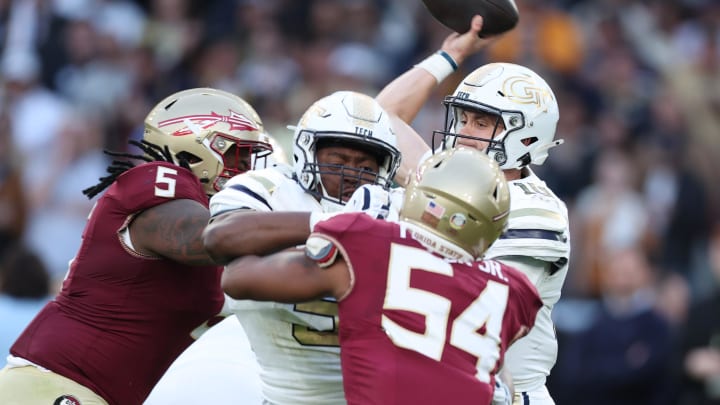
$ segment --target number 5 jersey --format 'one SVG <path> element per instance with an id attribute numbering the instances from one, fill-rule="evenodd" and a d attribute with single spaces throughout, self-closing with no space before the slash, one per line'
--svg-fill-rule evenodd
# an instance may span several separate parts
<path id="1" fill-rule="evenodd" d="M 140 404 L 173 361 L 194 341 L 196 331 L 204 328 L 220 312 L 224 302 L 224 296 L 220 286 L 221 266 L 188 266 L 160 257 L 143 255 L 133 250 L 127 230 L 137 213 L 174 199 L 191 199 L 207 207 L 208 199 L 199 181 L 189 170 L 164 162 L 151 162 L 133 168 L 122 174 L 98 201 L 90 215 L 83 234 L 81 247 L 72 261 L 61 291 L 30 323 L 11 348 L 16 363 L 22 364 L 27 361 L 69 378 L 101 395 L 112 405 Z"/>

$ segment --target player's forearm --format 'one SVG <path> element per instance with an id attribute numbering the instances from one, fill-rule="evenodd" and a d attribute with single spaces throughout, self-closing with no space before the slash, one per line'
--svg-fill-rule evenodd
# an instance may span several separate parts
<path id="1" fill-rule="evenodd" d="M 226 294 L 235 299 L 248 299 L 261 301 L 294 302 L 303 302 L 331 295 L 333 291 L 332 286 L 332 278 L 328 271 L 319 269 L 316 263 L 307 259 L 304 252 L 292 249 L 263 257 L 255 256 L 245 256 L 231 262 L 226 266 L 222 276 L 221 285 Z"/>
<path id="2" fill-rule="evenodd" d="M 398 184 L 405 186 L 409 180 L 409 176 L 413 175 L 419 163 L 425 154 L 430 150 L 429 146 L 425 141 L 414 129 L 397 117 L 392 117 L 392 122 L 393 128 L 396 132 L 397 136 L 397 145 L 402 154 L 401 166 L 396 175 L 395 180 Z"/>
<path id="3" fill-rule="evenodd" d="M 203 234 L 203 240 L 207 250 L 217 262 L 224 264 L 235 258 L 247 255 L 264 255 L 276 252 L 291 247 L 304 244 L 310 233 L 309 224 L 309 213 L 303 212 L 267 212 L 240 211 L 224 214 L 210 221 Z"/>
<path id="4" fill-rule="evenodd" d="M 395 115 L 405 122 L 410 123 L 413 121 L 425 103 L 430 97 L 438 83 L 434 76 L 427 71 L 418 67 L 414 67 L 391 82 L 383 88 L 376 98 L 379 104 L 388 112 Z"/>

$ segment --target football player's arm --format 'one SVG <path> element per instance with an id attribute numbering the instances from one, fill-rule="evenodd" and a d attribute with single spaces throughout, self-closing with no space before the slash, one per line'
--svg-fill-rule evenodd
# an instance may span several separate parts
<path id="1" fill-rule="evenodd" d="M 202 235 L 202 239 L 208 252 L 218 263 L 225 264 L 236 258 L 247 255 L 265 255 L 303 244 L 306 240 L 310 233 L 309 222 L 310 212 L 258 212 L 250 210 L 236 210 L 213 217 Z"/>
<path id="2" fill-rule="evenodd" d="M 259 301 L 302 302 L 329 296 L 340 298 L 350 286 L 350 276 L 348 268 L 344 260 L 339 255 L 331 265 L 321 268 L 317 261 L 310 258 L 301 250 L 294 248 L 263 257 L 255 256 L 247 256 L 237 259 L 226 266 L 222 278 L 222 288 L 231 297 L 237 299 L 250 299 Z"/>
<path id="3" fill-rule="evenodd" d="M 439 81 L 427 68 L 420 67 L 425 62 L 421 62 L 419 66 L 415 66 L 392 81 L 381 90 L 376 99 L 386 111 L 399 117 L 403 121 L 409 124 L 413 121 L 424 104 L 430 97 Z M 485 48 L 493 40 L 486 38 L 480 38 L 478 34 L 482 28 L 482 17 L 477 15 L 472 18 L 470 30 L 464 34 L 452 33 L 444 41 L 441 47 L 442 51 L 452 58 L 456 68 L 470 56 Z M 453 70 L 448 60 L 448 67 Z"/>
<path id="4" fill-rule="evenodd" d="M 396 131 L 398 147 L 402 155 L 401 164 L 396 174 L 394 179 L 397 184 L 404 186 L 408 184 L 410 177 L 416 170 L 423 157 L 430 149 L 430 148 L 423 138 L 409 125 L 397 117 L 391 114 L 390 116 L 393 128 Z"/>
<path id="5" fill-rule="evenodd" d="M 202 240 L 202 233 L 210 217 L 208 209 L 198 202 L 188 199 L 177 199 L 151 207 L 136 216 L 129 226 L 130 237 L 134 248 L 137 252 L 147 255 L 163 257 L 183 264 L 200 266 L 216 264 L 206 250 Z"/>

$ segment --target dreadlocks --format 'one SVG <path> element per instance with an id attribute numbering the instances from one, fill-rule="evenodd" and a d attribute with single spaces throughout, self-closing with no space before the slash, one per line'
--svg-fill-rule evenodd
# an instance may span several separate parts
<path id="1" fill-rule="evenodd" d="M 130 140 L 129 143 L 141 149 L 145 155 L 137 155 L 121 152 L 116 152 L 104 150 L 104 153 L 115 158 L 127 158 L 124 160 L 113 160 L 106 170 L 109 174 L 106 176 L 99 178 L 100 182 L 94 186 L 87 188 L 82 191 L 90 200 L 112 184 L 121 174 L 134 167 L 136 163 L 126 159 L 140 160 L 145 162 L 162 161 L 173 163 L 190 170 L 188 160 L 176 157 L 173 157 L 167 145 L 162 147 L 144 140 L 140 141 Z"/>

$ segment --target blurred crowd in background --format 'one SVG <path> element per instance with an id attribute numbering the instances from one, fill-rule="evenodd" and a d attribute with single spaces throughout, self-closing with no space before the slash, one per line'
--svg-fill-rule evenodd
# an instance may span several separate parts
<path id="1" fill-rule="evenodd" d="M 519 26 L 464 65 L 442 85 L 413 124 L 429 143 L 444 121 L 443 99 L 467 73 L 489 60 L 525 64 L 545 78 L 554 90 L 561 109 L 557 137 L 565 140 L 536 171 L 569 206 L 573 254 L 563 297 L 554 312 L 561 352 L 549 384 L 558 404 L 720 404 L 720 187 L 716 187 L 720 164 L 720 0 L 517 0 L 521 16 Z M 0 348 L 6 353 L 11 341 L 58 287 L 78 246 L 91 203 L 80 191 L 96 183 L 110 161 L 102 150 L 128 151 L 127 140 L 140 138 L 145 115 L 156 102 L 179 89 L 207 86 L 234 92 L 252 104 L 287 155 L 291 152 L 291 131 L 287 129 L 313 101 L 338 89 L 358 90 L 374 96 L 390 80 L 439 48 L 449 31 L 432 18 L 419 0 L 0 0 Z"/>

